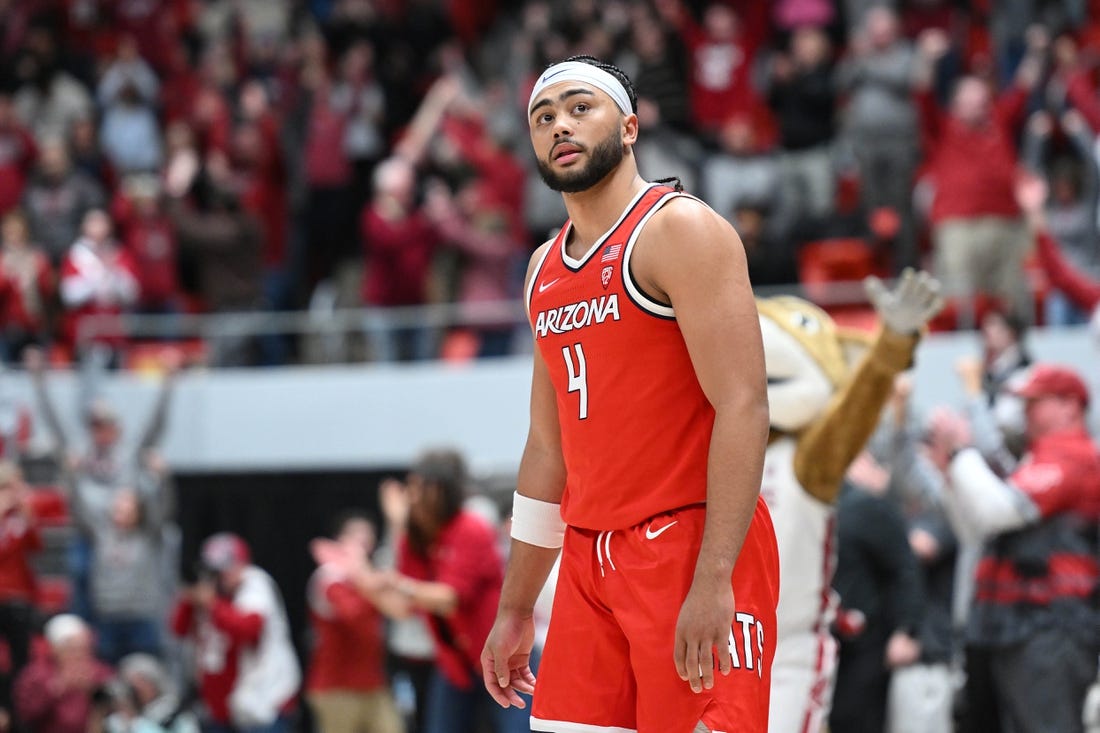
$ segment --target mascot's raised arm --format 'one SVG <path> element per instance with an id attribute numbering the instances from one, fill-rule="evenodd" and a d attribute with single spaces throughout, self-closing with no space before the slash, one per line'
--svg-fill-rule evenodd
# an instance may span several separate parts
<path id="1" fill-rule="evenodd" d="M 769 730 L 775 733 L 815 732 L 823 729 L 828 717 L 836 662 L 836 645 L 829 628 L 837 606 L 831 586 L 835 553 L 833 545 L 835 505 L 846 471 L 877 426 L 881 410 L 891 394 L 895 376 L 910 367 L 922 330 L 943 305 L 937 282 L 926 273 L 906 270 L 892 291 L 876 278 L 867 279 L 866 291 L 882 325 L 876 336 L 840 329 L 823 310 L 800 298 L 784 296 L 757 300 L 765 352 L 771 429 L 761 490 L 772 514 L 780 551 L 781 581 L 778 615 L 778 648 L 774 663 Z"/>

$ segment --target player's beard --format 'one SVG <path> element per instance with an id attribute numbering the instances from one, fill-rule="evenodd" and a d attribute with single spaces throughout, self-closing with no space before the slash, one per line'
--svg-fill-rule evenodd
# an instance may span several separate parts
<path id="1" fill-rule="evenodd" d="M 625 155 L 618 128 L 606 138 L 591 148 L 583 149 L 590 157 L 587 165 L 578 169 L 569 169 L 562 173 L 555 172 L 549 163 L 541 159 L 537 159 L 537 166 L 541 177 L 545 184 L 553 190 L 564 193 L 576 193 L 584 191 L 596 185 L 618 166 Z"/>

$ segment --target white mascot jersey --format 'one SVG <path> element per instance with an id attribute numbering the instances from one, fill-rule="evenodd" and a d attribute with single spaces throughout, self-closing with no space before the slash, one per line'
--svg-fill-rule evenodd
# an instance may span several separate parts
<path id="1" fill-rule="evenodd" d="M 823 729 L 830 706 L 837 645 L 830 632 L 837 605 L 837 598 L 830 585 L 835 563 L 834 528 L 835 508 L 812 497 L 798 482 L 793 469 L 793 459 L 796 443 L 792 437 L 781 437 L 770 444 L 766 453 L 762 484 L 762 494 L 772 514 L 780 555 L 780 591 L 777 615 L 777 649 L 773 671 L 769 730 L 778 733 L 819 731 Z"/>

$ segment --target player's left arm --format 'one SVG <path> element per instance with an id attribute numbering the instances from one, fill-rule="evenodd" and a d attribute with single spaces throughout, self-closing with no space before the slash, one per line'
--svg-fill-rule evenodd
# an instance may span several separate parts
<path id="1" fill-rule="evenodd" d="M 671 201 L 649 222 L 631 258 L 635 277 L 650 296 L 672 305 L 700 385 L 716 413 L 708 457 L 706 521 L 693 582 L 682 608 L 676 630 L 674 659 L 678 672 L 696 692 L 713 687 L 714 667 L 712 650 L 716 650 L 719 669 L 726 675 L 731 669 L 728 641 L 735 610 L 731 581 L 733 569 L 757 506 L 769 425 L 766 376 L 758 316 L 748 276 L 744 247 L 731 225 L 700 202 L 686 198 Z"/>

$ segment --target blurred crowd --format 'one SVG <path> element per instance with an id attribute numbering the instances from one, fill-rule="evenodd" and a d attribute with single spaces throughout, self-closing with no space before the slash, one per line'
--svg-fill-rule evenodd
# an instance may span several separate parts
<path id="1" fill-rule="evenodd" d="M 97 731 L 279 733 L 312 725 L 324 731 L 459 731 L 472 720 L 499 732 L 526 729 L 525 713 L 489 707 L 474 670 L 500 584 L 508 528 L 481 519 L 460 455 L 426 452 L 404 480 L 379 486 L 385 527 L 354 511 L 335 519 L 332 535 L 309 545 L 318 568 L 307 588 L 292 588 L 253 562 L 247 541 L 232 533 L 206 538 L 193 577 L 181 578 L 171 473 L 156 449 L 170 404 L 174 361 L 147 426 L 122 425 L 109 404 L 93 399 L 81 408 L 83 432 L 69 436 L 52 408 L 47 382 L 50 362 L 79 358 L 89 344 L 118 364 L 134 340 L 109 325 L 120 313 L 163 315 L 156 338 L 179 339 L 187 313 L 244 314 L 364 306 L 366 356 L 383 361 L 438 357 L 455 334 L 386 315 L 408 306 L 517 301 L 526 259 L 565 219 L 560 197 L 540 182 L 527 147 L 524 103 L 533 78 L 548 61 L 583 52 L 616 62 L 636 83 L 642 132 L 636 151 L 644 176 L 675 176 L 735 224 L 746 246 L 753 283 L 761 288 L 806 282 L 809 255 L 864 258 L 838 278 L 924 265 L 940 276 L 950 300 L 943 327 L 977 327 L 983 350 L 957 370 L 969 401 L 916 416 L 904 380 L 870 450 L 856 462 L 838 516 L 841 664 L 833 730 L 952 730 L 1027 730 L 1020 689 L 1078 695 L 1061 677 L 1034 672 L 1043 657 L 1094 676 L 1096 629 L 1074 595 L 1027 598 L 1043 614 L 1007 622 L 987 607 L 1000 591 L 997 572 L 1040 574 L 1071 551 L 1079 533 L 1094 555 L 1061 577 L 1075 590 L 1094 567 L 1098 504 L 1042 504 L 1025 529 L 1054 527 L 1038 540 L 976 538 L 949 503 L 953 461 L 973 442 L 994 475 L 1013 481 L 1036 445 L 1081 438 L 1088 397 L 1065 375 L 1029 397 L 1016 394 L 1030 364 L 1028 326 L 1081 323 L 1100 305 L 1096 146 L 1100 109 L 1095 77 L 1100 11 L 1086 1 L 800 0 L 706 2 L 382 0 L 0 0 L 0 317 L 4 360 L 25 363 L 32 374 L 77 534 L 66 544 L 66 612 L 41 619 L 29 562 L 43 541 L 19 459 L 30 428 L 4 415 L 0 472 L 0 632 L 8 642 L 0 692 L 0 729 L 45 733 Z M 303 343 L 282 333 L 220 338 L 208 358 L 216 364 L 275 364 L 307 358 Z M 515 316 L 501 310 L 462 330 L 473 353 L 490 357 L 519 349 Z M 309 655 L 295 655 L 284 593 L 306 594 L 312 620 Z M 1035 656 L 1007 660 L 998 650 L 1039 642 Z M 1050 617 L 1069 634 L 1045 636 Z"/>
<path id="2" fill-rule="evenodd" d="M 524 103 L 533 78 L 549 61 L 584 52 L 615 62 L 635 81 L 643 133 L 636 151 L 644 176 L 675 176 L 738 226 L 756 286 L 790 286 L 820 274 L 844 281 L 920 263 L 934 269 L 956 301 L 940 325 L 972 327 L 988 302 L 1004 302 L 1027 322 L 1072 323 L 1083 318 L 1082 306 L 1049 282 L 1011 188 L 1023 167 L 1049 181 L 1048 232 L 1075 272 L 1098 276 L 1095 141 L 1100 118 L 1094 75 L 1100 31 L 1089 1 L 827 0 L 740 1 L 439 0 L 6 0 L 0 13 L 0 212 L 3 218 L 0 299 L 4 354 L 13 360 L 28 343 L 48 346 L 52 361 L 70 360 L 91 343 L 118 352 L 133 339 L 112 319 L 123 312 L 164 316 L 139 332 L 143 338 L 172 338 L 184 333 L 172 316 L 366 307 L 365 357 L 383 360 L 436 357 L 458 342 L 479 356 L 516 350 L 516 311 L 482 311 L 462 329 L 426 328 L 427 318 L 386 318 L 401 306 L 495 304 L 517 299 L 526 258 L 565 218 L 560 198 L 540 183 L 527 147 Z M 276 329 L 262 337 L 225 337 L 205 357 L 219 364 L 274 364 L 310 358 L 299 339 Z"/>
<path id="3" fill-rule="evenodd" d="M 981 351 L 954 364 L 964 401 L 915 409 L 910 375 L 900 375 L 875 437 L 851 467 L 837 510 L 837 567 L 833 585 L 841 600 L 833 632 L 841 644 L 831 722 L 832 730 L 939 731 L 1094 731 L 1100 729 L 1100 605 L 1100 536 L 1100 448 L 1087 416 L 1095 397 L 1079 371 L 1056 363 L 1056 355 L 1034 355 L 1023 322 L 1011 313 L 989 309 L 980 320 Z"/>
<path id="4" fill-rule="evenodd" d="M 66 592 L 60 602 L 44 606 L 35 567 L 50 527 L 41 487 L 29 486 L 20 467 L 37 463 L 27 449 L 25 420 L 4 419 L 0 483 L 0 699 L 0 729 L 25 733 L 286 733 L 311 730 L 326 733 L 515 733 L 528 730 L 528 710 L 495 706 L 482 686 L 478 657 L 495 615 L 509 545 L 508 498 L 470 477 L 461 453 L 442 447 L 421 452 L 403 476 L 362 488 L 362 498 L 331 518 L 331 531 L 297 550 L 312 557 L 313 573 L 302 588 L 288 566 L 259 568 L 246 538 L 229 531 L 191 539 L 198 550 L 194 567 L 183 561 L 172 474 L 159 452 L 179 366 L 173 361 L 142 425 L 126 421 L 101 397 L 82 402 L 79 431 L 67 430 L 55 404 L 44 354 L 31 348 L 27 362 L 73 530 L 64 543 Z M 840 643 L 830 729 L 892 733 L 1080 730 L 1081 716 L 1100 726 L 1100 607 L 1100 448 L 1088 431 L 1089 387 L 1076 371 L 1033 356 L 1025 323 L 1009 311 L 992 307 L 981 315 L 978 349 L 955 363 L 962 402 L 916 408 L 911 372 L 900 375 L 873 439 L 851 467 L 836 510 L 835 590 L 840 602 L 831 630 Z M 552 577 L 536 607 L 535 669 L 556 585 Z M 293 628 L 284 601 L 291 593 L 306 600 L 308 627 Z"/>
<path id="5" fill-rule="evenodd" d="M 111 403 L 97 396 L 80 402 L 77 431 L 68 430 L 73 413 L 57 404 L 44 354 L 32 346 L 26 362 L 57 471 L 56 486 L 28 483 L 26 471 L 41 473 L 42 458 L 5 430 L 0 464 L 0 730 L 27 733 L 281 733 L 312 730 L 330 733 L 403 733 L 407 731 L 471 731 L 474 723 L 510 733 L 529 730 L 528 711 L 496 707 L 482 686 L 478 659 L 496 611 L 510 534 L 503 505 L 470 477 L 463 456 L 449 448 L 423 451 L 404 476 L 362 489 L 362 499 L 331 518 L 331 531 L 296 551 L 312 557 L 314 571 L 304 587 L 292 587 L 286 567 L 260 568 L 246 539 L 230 530 L 188 539 L 177 522 L 174 480 L 158 448 L 170 415 L 178 363 L 164 364 L 166 376 L 142 425 L 124 421 Z M 40 554 L 61 551 L 64 589 L 59 597 L 43 594 Z M 292 627 L 284 599 L 289 592 L 306 599 L 307 627 Z M 55 502 L 64 505 L 66 533 L 58 546 Z M 182 556 L 187 539 L 197 547 L 194 559 Z M 539 605 L 544 634 L 549 602 Z"/>

